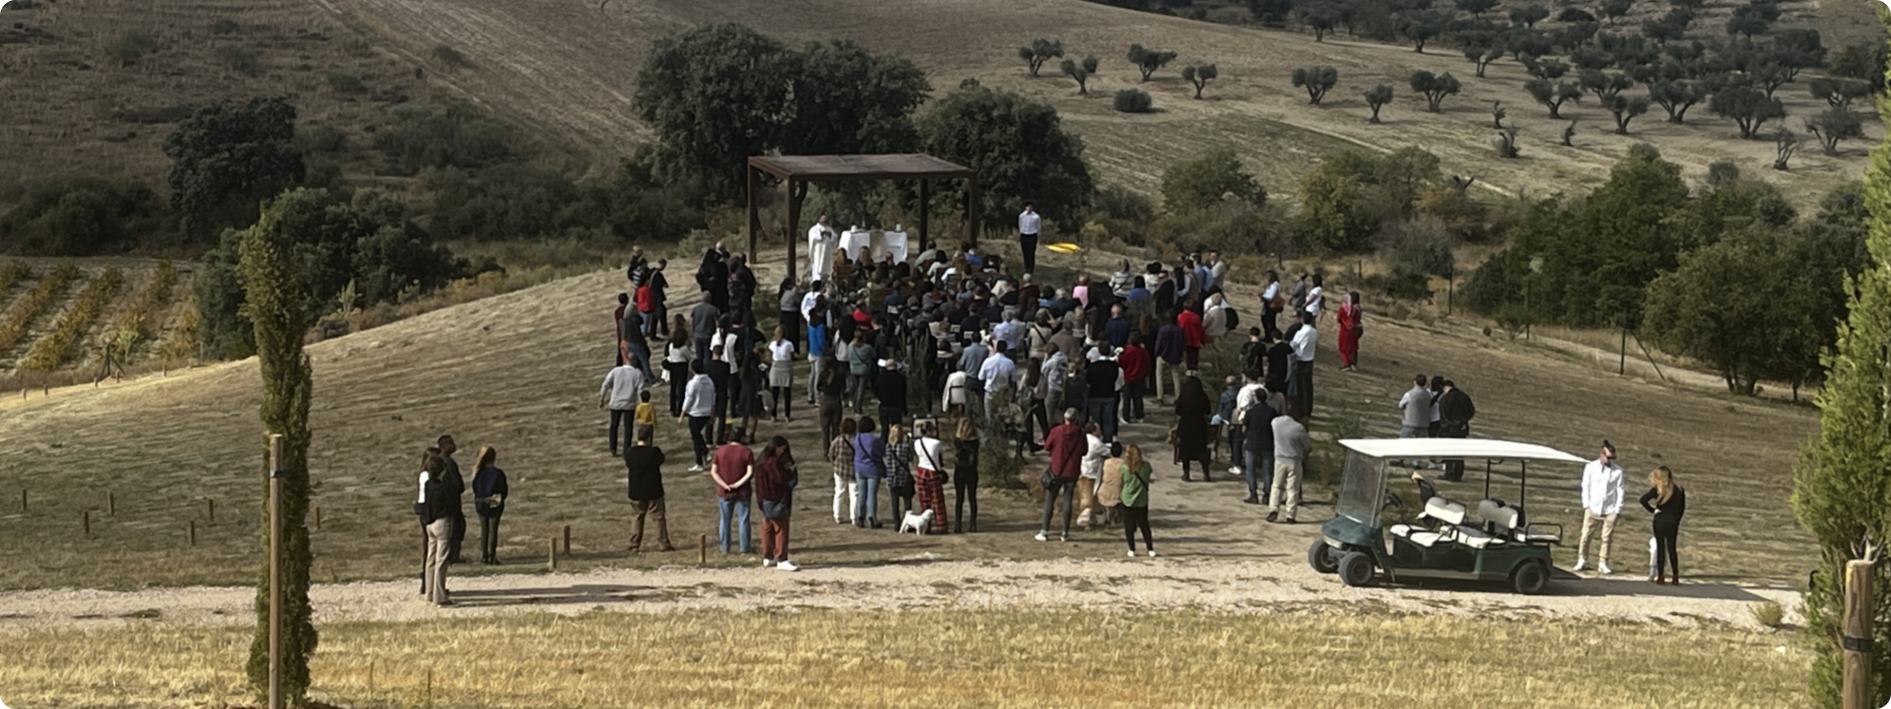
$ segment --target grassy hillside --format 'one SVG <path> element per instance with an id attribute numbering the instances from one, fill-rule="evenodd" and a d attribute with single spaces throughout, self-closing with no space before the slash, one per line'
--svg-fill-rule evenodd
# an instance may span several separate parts
<path id="1" fill-rule="evenodd" d="M 1684 127 L 1644 115 L 1628 136 L 1614 136 L 1607 113 L 1579 104 L 1566 114 L 1582 122 L 1574 148 L 1557 144 L 1563 125 L 1529 102 L 1515 61 L 1498 62 L 1483 80 L 1448 46 L 1415 55 L 1408 47 L 1221 25 L 1136 12 L 1074 0 L 1020 3 L 1003 0 L 921 0 L 893 3 L 823 0 L 680 3 L 663 0 L 554 0 L 537 4 L 483 0 L 378 0 L 133 2 L 129 0 L 36 0 L 10 5 L 0 39 L 0 136 L 17 148 L 0 171 L 0 182 L 66 172 L 134 175 L 157 184 L 167 163 L 157 149 L 163 135 L 185 106 L 222 96 L 288 92 L 308 119 L 335 123 L 362 137 L 385 121 L 393 104 L 465 98 L 521 126 L 596 171 L 649 137 L 628 103 L 636 69 L 653 36 L 697 23 L 735 19 L 794 42 L 842 35 L 916 59 L 942 93 L 966 77 L 1051 100 L 1088 141 L 1102 180 L 1148 190 L 1163 167 L 1217 143 L 1237 146 L 1274 193 L 1285 193 L 1311 157 L 1347 143 L 1389 148 L 1415 144 L 1439 154 L 1448 170 L 1512 193 L 1540 195 L 1591 187 L 1634 142 L 1650 141 L 1697 178 L 1714 159 L 1729 158 L 1775 182 L 1801 202 L 1862 172 L 1864 141 L 1835 158 L 1804 150 L 1790 173 L 1773 173 L 1771 141 L 1739 141 L 1734 126 L 1697 108 Z M 1103 62 L 1089 98 L 1079 97 L 1067 78 L 1028 78 L 1014 48 L 1038 36 L 1060 37 L 1071 54 L 1095 53 Z M 1844 21 L 1861 10 L 1793 1 L 1779 27 L 1819 26 L 1833 47 L 1871 37 L 1870 24 Z M 1467 85 L 1439 114 L 1425 113 L 1404 78 L 1417 68 L 1458 73 Z M 1323 106 L 1313 108 L 1287 80 L 1292 66 L 1327 63 L 1340 69 L 1340 83 Z M 1494 161 L 1488 108 L 1502 100 L 1521 131 L 1522 159 Z M 1182 52 L 1176 64 L 1143 85 L 1122 55 L 1131 42 Z M 107 48 L 132 29 L 150 34 L 157 48 L 129 68 L 114 65 Z M 1133 84 L 1154 93 L 1159 113 L 1133 116 L 1112 111 L 1108 95 Z M 1196 102 L 1176 72 L 1187 61 L 1216 62 L 1223 76 Z M 1399 90 L 1383 125 L 1367 126 L 1361 91 L 1381 82 Z M 1782 89 L 1793 127 L 1817 110 L 1801 81 Z M 1696 27 L 1714 33 L 1729 4 L 1714 1 Z M 230 67 L 246 48 L 255 52 L 254 76 Z M 238 30 L 216 35 L 211 27 L 217 19 L 235 20 Z M 1882 127 L 1873 119 L 1866 138 L 1875 141 Z"/>

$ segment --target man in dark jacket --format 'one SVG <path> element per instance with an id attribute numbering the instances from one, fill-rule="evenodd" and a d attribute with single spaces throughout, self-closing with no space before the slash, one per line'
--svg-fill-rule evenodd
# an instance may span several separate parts
<path id="1" fill-rule="evenodd" d="M 462 543 L 466 532 L 466 519 L 464 514 L 463 495 L 466 489 L 466 483 L 457 464 L 452 455 L 457 449 L 453 439 L 450 435 L 442 435 L 437 442 L 446 468 L 442 477 L 450 508 L 449 517 L 451 526 L 448 550 L 446 561 L 453 564 L 463 563 L 461 552 Z"/>
<path id="2" fill-rule="evenodd" d="M 1179 393 L 1182 374 L 1182 365 L 1186 348 L 1186 336 L 1172 314 L 1158 330 L 1153 353 L 1157 361 L 1156 385 L 1158 401 L 1164 398 L 1163 383 L 1164 370 L 1170 376 L 1171 393 Z"/>
<path id="3" fill-rule="evenodd" d="M 848 374 L 844 365 L 832 358 L 831 351 L 822 368 L 817 383 L 819 398 L 818 408 L 822 432 L 822 450 L 826 448 L 840 432 L 840 427 L 843 416 L 843 401 L 846 394 Z"/>
<path id="4" fill-rule="evenodd" d="M 884 359 L 877 362 L 882 370 L 874 383 L 874 390 L 879 403 L 878 411 L 881 422 L 886 426 L 903 425 L 908 412 L 908 378 L 898 368 L 898 361 L 891 359 Z"/>
<path id="5" fill-rule="evenodd" d="M 1097 345 L 1096 356 L 1086 364 L 1084 375 L 1087 404 L 1090 421 L 1098 424 L 1102 441 L 1111 442 L 1116 441 L 1118 418 L 1118 385 L 1122 378 L 1121 369 L 1116 360 L 1111 357 L 1112 352 L 1107 342 Z"/>
<path id="6" fill-rule="evenodd" d="M 716 306 L 718 311 L 725 312 L 729 311 L 729 275 L 728 255 L 719 241 L 715 246 L 706 251 L 696 276 L 698 284 L 706 294 L 706 300 Z"/>
<path id="7" fill-rule="evenodd" d="M 714 384 L 715 394 L 711 432 L 712 440 L 725 440 L 730 405 L 738 396 L 739 380 L 735 378 L 736 371 L 731 364 L 722 358 L 723 348 L 713 348 L 704 370 Z"/>
<path id="8" fill-rule="evenodd" d="M 1087 437 L 1076 424 L 1080 414 L 1076 408 L 1069 408 L 1064 413 L 1064 422 L 1053 429 L 1046 438 L 1045 447 L 1050 454 L 1050 464 L 1045 503 L 1040 531 L 1035 537 L 1037 541 L 1047 541 L 1056 501 L 1061 494 L 1063 498 L 1063 528 L 1061 540 L 1068 542 L 1073 510 L 1075 486 L 1080 479 L 1082 458 L 1088 451 Z"/>
<path id="9" fill-rule="evenodd" d="M 1249 406 L 1242 417 L 1242 424 L 1245 434 L 1244 448 L 1245 480 L 1250 494 L 1243 501 L 1248 504 L 1268 504 L 1260 493 L 1272 490 L 1274 455 L 1274 438 L 1271 423 L 1279 414 L 1261 397 Z"/>
<path id="10" fill-rule="evenodd" d="M 633 532 L 630 543 L 630 552 L 640 551 L 647 517 L 656 524 L 657 531 L 658 550 L 666 552 L 675 550 L 668 535 L 664 500 L 665 496 L 660 469 L 666 459 L 661 449 L 653 446 L 646 433 L 632 446 L 624 451 L 624 460 L 627 470 L 627 494 L 634 515 Z"/>
<path id="11" fill-rule="evenodd" d="M 1475 406 L 1468 394 L 1456 387 L 1454 382 L 1446 379 L 1442 384 L 1443 392 L 1440 396 L 1438 406 L 1440 417 L 1440 433 L 1443 438 L 1468 438 L 1470 431 L 1470 421 L 1476 414 Z M 1459 482 L 1463 480 L 1464 464 L 1462 459 L 1445 460 L 1445 471 L 1441 479 L 1451 482 Z"/>
<path id="12" fill-rule="evenodd" d="M 659 259 L 649 278 L 649 288 L 655 307 L 651 322 L 647 323 L 648 332 L 657 337 L 667 337 L 670 333 L 667 305 L 667 290 L 668 284 L 665 272 L 667 268 L 667 259 Z"/>
<path id="13" fill-rule="evenodd" d="M 422 574 L 422 593 L 429 601 L 441 606 L 453 605 L 446 587 L 446 572 L 453 518 L 458 506 L 457 499 L 452 496 L 444 473 L 436 477 L 429 471 L 422 484 L 421 498 L 415 506 L 428 539 Z M 433 470 L 444 470 L 437 465 L 432 465 Z"/>

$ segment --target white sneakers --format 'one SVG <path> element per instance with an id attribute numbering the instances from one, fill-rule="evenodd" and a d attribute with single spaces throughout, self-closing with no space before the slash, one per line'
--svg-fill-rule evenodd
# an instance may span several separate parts
<path id="1" fill-rule="evenodd" d="M 688 470 L 688 472 L 702 472 L 704 469 L 704 467 L 700 465 L 692 465 Z"/>
<path id="2" fill-rule="evenodd" d="M 1606 562 L 1599 562 L 1597 566 L 1597 573 L 1600 575 L 1607 575 L 1612 574 L 1612 570 Z M 1586 567 L 1586 559 L 1579 558 L 1575 565 L 1571 569 L 1572 572 L 1582 572 Z"/>
<path id="3" fill-rule="evenodd" d="M 1580 558 L 1571 569 L 1572 572 L 1578 572 L 1583 571 L 1586 567 L 1586 559 Z"/>
<path id="4" fill-rule="evenodd" d="M 775 565 L 777 569 L 782 571 L 791 572 L 798 571 L 799 567 L 790 561 L 784 560 Z"/>
<path id="5" fill-rule="evenodd" d="M 1049 541 L 1049 539 L 1046 532 L 1040 532 L 1034 536 L 1035 540 L 1041 542 L 1045 542 Z"/>
<path id="6" fill-rule="evenodd" d="M 1597 569 L 1599 574 L 1604 575 L 1612 574 L 1612 571 L 1606 562 L 1599 562 Z"/>
<path id="7" fill-rule="evenodd" d="M 1127 553 L 1127 558 L 1135 558 L 1136 554 L 1134 550 L 1130 549 Z"/>
<path id="8" fill-rule="evenodd" d="M 776 566 L 774 559 L 764 559 L 762 563 L 763 568 L 768 568 Z"/>
<path id="9" fill-rule="evenodd" d="M 1228 469 L 1228 473 L 1232 475 L 1241 475 L 1244 471 L 1240 467 L 1236 466 L 1232 466 Z"/>
<path id="10" fill-rule="evenodd" d="M 1153 558 L 1157 556 L 1157 553 L 1150 549 L 1147 553 L 1148 557 Z"/>

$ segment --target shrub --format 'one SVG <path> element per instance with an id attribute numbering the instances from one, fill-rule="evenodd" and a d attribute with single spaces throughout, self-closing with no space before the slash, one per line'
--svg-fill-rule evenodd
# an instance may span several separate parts
<path id="1" fill-rule="evenodd" d="M 32 270 L 29 264 L 25 261 L 16 259 L 7 262 L 5 266 L 0 268 L 0 295 L 4 295 L 7 290 L 14 284 L 31 276 Z"/>
<path id="2" fill-rule="evenodd" d="M 443 44 L 435 46 L 431 51 L 431 56 L 442 64 L 452 68 L 470 66 L 470 60 L 461 52 L 449 46 Z"/>
<path id="3" fill-rule="evenodd" d="M 1173 212 L 1204 208 L 1221 202 L 1227 195 L 1260 206 L 1266 199 L 1266 191 L 1245 168 L 1233 148 L 1216 148 L 1195 159 L 1170 165 L 1163 173 L 1161 187 L 1164 209 Z"/>
<path id="4" fill-rule="evenodd" d="M 326 74 L 326 80 L 330 88 L 340 93 L 351 94 L 357 94 L 367 92 L 367 87 L 358 75 L 337 71 L 331 71 Z"/>
<path id="5" fill-rule="evenodd" d="M 18 365 L 23 371 L 51 372 L 70 360 L 73 346 L 86 332 L 123 285 L 123 273 L 118 268 L 109 268 L 99 277 L 91 281 L 73 306 L 61 319 L 52 332 L 37 341 Z"/>
<path id="6" fill-rule="evenodd" d="M 147 33 L 135 30 L 131 30 L 123 33 L 106 45 L 106 55 L 121 67 L 128 67 L 137 63 L 147 54 L 155 50 L 158 45 L 156 39 Z"/>
<path id="7" fill-rule="evenodd" d="M 215 53 L 219 61 L 228 68 L 239 73 L 250 76 L 254 76 L 260 68 L 259 53 L 256 48 L 248 44 L 226 44 L 217 47 Z"/>
<path id="8" fill-rule="evenodd" d="M 86 256 L 124 245 L 142 234 L 156 235 L 166 231 L 164 202 L 149 188 L 135 182 L 112 182 L 97 178 L 79 177 L 46 180 L 25 185 L 17 207 L 0 218 L 0 242 L 6 249 L 29 255 L 50 256 Z"/>
<path id="9" fill-rule="evenodd" d="M 1153 99 L 1149 94 L 1139 89 L 1129 88 L 1120 90 L 1114 95 L 1113 104 L 1116 111 L 1129 113 L 1149 113 L 1153 108 Z"/>
<path id="10" fill-rule="evenodd" d="M 1766 600 L 1750 606 L 1751 614 L 1756 623 L 1763 627 L 1771 629 L 1779 629 L 1784 623 L 1784 609 L 1777 601 Z"/>
<path id="11" fill-rule="evenodd" d="M 412 175 L 427 167 L 451 167 L 475 169 L 513 160 L 515 156 L 510 140 L 510 131 L 505 125 L 486 118 L 466 104 L 452 103 L 441 110 L 420 106 L 396 107 L 393 112 L 393 125 L 378 132 L 374 139 L 374 147 L 384 153 L 392 171 L 404 175 Z"/>

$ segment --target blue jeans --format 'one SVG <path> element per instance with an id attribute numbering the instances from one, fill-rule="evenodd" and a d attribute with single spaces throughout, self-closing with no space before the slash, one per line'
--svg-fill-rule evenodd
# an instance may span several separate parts
<path id="1" fill-rule="evenodd" d="M 650 351 L 646 343 L 630 343 L 626 342 L 627 348 L 645 377 L 646 385 L 651 385 L 658 381 L 657 375 L 652 369 L 650 363 Z"/>
<path id="2" fill-rule="evenodd" d="M 742 554 L 751 553 L 750 522 L 751 502 L 747 499 L 719 499 L 720 514 L 718 528 L 718 538 L 721 552 L 727 554 L 730 549 L 730 525 L 732 512 L 734 513 L 735 521 L 740 539 L 739 549 Z"/>
<path id="3" fill-rule="evenodd" d="M 1259 498 L 1258 492 L 1271 490 L 1273 477 L 1274 457 L 1271 450 L 1262 450 L 1250 449 L 1245 451 L 1245 480 L 1249 493 L 1249 498 Z"/>
<path id="4" fill-rule="evenodd" d="M 1093 397 L 1088 399 L 1088 414 L 1091 420 L 1099 425 L 1101 439 L 1107 442 L 1115 440 L 1117 428 L 1116 401 L 1114 397 L 1108 398 L 1097 398 Z"/>
<path id="5" fill-rule="evenodd" d="M 882 482 L 882 478 L 876 477 L 858 477 L 858 494 L 854 500 L 854 518 L 857 524 L 867 524 L 870 520 L 877 521 L 877 510 L 878 492 Z"/>

